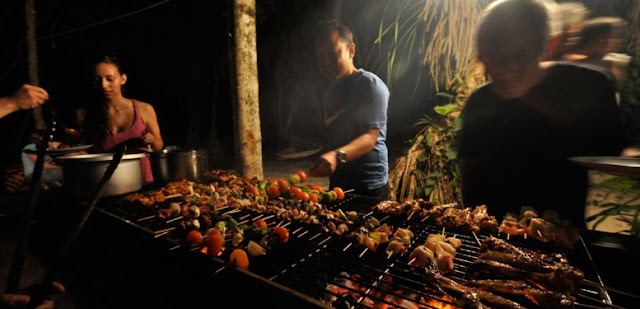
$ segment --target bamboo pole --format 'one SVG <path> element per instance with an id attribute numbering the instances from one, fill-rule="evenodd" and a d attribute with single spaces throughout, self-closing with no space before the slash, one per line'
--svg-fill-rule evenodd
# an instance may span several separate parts
<path id="1" fill-rule="evenodd" d="M 29 84 L 39 87 L 38 64 L 37 43 L 36 38 L 36 14 L 34 0 L 26 0 L 25 3 L 26 38 L 27 44 L 28 81 L 29 79 Z M 47 129 L 43 116 L 41 107 L 37 105 L 32 111 L 34 118 L 34 122 L 36 129 L 41 130 Z"/>
<path id="2" fill-rule="evenodd" d="M 236 159 L 240 174 L 246 178 L 263 178 L 262 151 L 262 140 L 260 124 L 259 99 L 259 90 L 257 66 L 256 19 L 256 7 L 255 0 L 233 0 L 233 37 L 230 46 L 233 50 L 230 54 L 231 60 L 231 81 L 233 97 L 234 133 Z"/>

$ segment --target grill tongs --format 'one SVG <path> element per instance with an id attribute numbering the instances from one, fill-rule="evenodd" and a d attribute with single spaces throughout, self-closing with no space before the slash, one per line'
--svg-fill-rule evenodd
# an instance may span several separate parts
<path id="1" fill-rule="evenodd" d="M 46 299 L 55 278 L 59 277 L 59 271 L 64 260 L 72 244 L 79 234 L 98 201 L 102 195 L 105 185 L 109 181 L 126 151 L 127 146 L 119 145 L 116 149 L 113 157 L 103 176 L 97 186 L 92 196 L 90 203 L 86 208 L 80 219 L 78 224 L 71 233 L 53 262 L 48 269 L 43 281 L 32 289 L 29 308 L 34 308 L 40 304 Z M 32 183 L 32 191 L 36 191 L 31 196 L 32 200 L 25 221 L 23 228 L 26 233 L 23 233 L 17 248 L 9 277 L 7 292 L 12 294 L 17 292 L 23 265 L 30 226 L 35 206 L 35 197 L 40 186 L 40 181 L 43 165 L 44 150 L 48 144 L 48 140 L 43 141 L 44 146 L 39 151 L 33 178 Z"/>

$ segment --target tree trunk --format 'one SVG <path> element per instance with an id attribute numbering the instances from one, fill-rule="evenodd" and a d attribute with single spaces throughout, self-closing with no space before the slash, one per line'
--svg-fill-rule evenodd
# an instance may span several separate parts
<path id="1" fill-rule="evenodd" d="M 34 0 L 25 0 L 25 7 L 26 35 L 28 58 L 27 56 L 28 66 L 28 72 L 29 84 L 36 86 L 39 86 L 38 68 L 38 60 L 36 36 L 36 16 Z M 33 113 L 36 129 L 41 130 L 47 129 L 42 114 L 42 110 L 39 106 L 33 109 Z"/>
<path id="2" fill-rule="evenodd" d="M 233 100 L 234 128 L 234 133 L 236 160 L 241 176 L 247 178 L 257 177 L 259 179 L 263 179 L 262 150 L 262 140 L 260 124 L 258 75 L 257 68 L 256 17 L 255 0 L 233 0 L 233 44 L 229 44 L 234 49 L 230 52 L 231 62 L 231 80 Z"/>

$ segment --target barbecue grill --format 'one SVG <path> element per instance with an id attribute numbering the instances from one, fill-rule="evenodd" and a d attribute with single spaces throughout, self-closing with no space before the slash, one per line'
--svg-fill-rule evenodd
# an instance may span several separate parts
<path id="1" fill-rule="evenodd" d="M 437 291 L 424 270 L 409 266 L 409 252 L 389 258 L 382 251 L 368 252 L 362 247 L 351 245 L 351 240 L 337 237 L 300 223 L 280 221 L 273 219 L 267 220 L 269 226 L 286 225 L 291 234 L 289 243 L 268 252 L 266 256 L 252 257 L 249 271 L 225 265 L 224 257 L 212 258 L 189 247 L 184 241 L 185 232 L 177 226 L 178 221 L 168 223 L 155 217 L 157 211 L 150 207 L 131 205 L 119 196 L 102 200 L 94 214 L 93 233 L 87 230 L 85 244 L 96 244 L 96 234 L 104 235 L 105 225 L 110 229 L 108 239 L 114 239 L 113 250 L 122 250 L 123 264 L 135 265 L 131 269 L 141 284 L 147 288 L 147 292 L 132 293 L 144 299 L 140 301 L 147 305 L 152 298 L 168 307 L 173 303 L 187 304 L 187 299 L 182 294 L 208 293 L 212 297 L 231 298 L 243 306 L 276 304 L 303 307 L 369 308 L 450 308 L 455 303 Z M 591 308 L 625 308 L 612 302 L 612 290 L 606 287 L 600 277 L 584 241 L 579 241 L 574 250 L 561 251 L 557 248 L 529 239 L 511 237 L 509 242 L 521 247 L 535 249 L 541 252 L 560 252 L 566 255 L 570 264 L 584 272 L 585 279 L 576 298 L 576 307 Z M 488 235 L 445 230 L 446 236 L 454 236 L 462 241 L 462 247 L 457 251 L 453 270 L 445 276 L 459 282 L 464 280 L 467 269 L 478 256 L 479 245 Z M 429 233 L 441 233 L 443 229 L 419 220 L 407 220 L 406 216 L 384 216 L 377 219 L 394 227 L 409 228 L 415 234 L 410 249 L 425 242 Z M 339 209 L 371 215 L 370 211 L 380 200 L 348 193 L 344 200 L 328 205 L 330 209 Z M 264 216 L 244 209 L 231 215 L 237 219 L 251 220 Z M 527 298 L 517 299 L 510 297 L 527 307 L 536 308 Z M 113 276 L 122 280 L 125 270 L 115 265 L 116 271 Z M 128 238 L 130 245 L 123 249 L 120 237 Z M 624 297 L 633 297 L 615 289 Z M 507 235 L 492 235 L 504 239 Z M 167 300 L 173 293 L 176 299 Z M 168 265 L 181 265 L 177 269 Z M 173 274 L 169 274 L 168 269 L 173 269 Z"/>

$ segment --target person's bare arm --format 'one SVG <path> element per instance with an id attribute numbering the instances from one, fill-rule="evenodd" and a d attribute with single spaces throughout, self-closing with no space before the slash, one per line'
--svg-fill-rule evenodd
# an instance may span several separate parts
<path id="1" fill-rule="evenodd" d="M 16 111 L 34 108 L 44 103 L 49 97 L 48 93 L 42 88 L 35 86 L 24 84 L 21 88 L 12 94 L 12 95 L 0 98 L 0 119 Z"/>
<path id="2" fill-rule="evenodd" d="M 154 108 L 150 104 L 146 103 L 142 103 L 141 106 L 143 121 L 146 127 L 146 133 L 142 137 L 143 142 L 150 145 L 153 151 L 157 151 L 162 150 L 164 145 L 159 126 L 156 114 Z"/>
<path id="3" fill-rule="evenodd" d="M 361 135 L 347 144 L 338 149 L 345 150 L 347 162 L 355 160 L 372 150 L 375 146 L 380 129 L 371 129 Z M 332 150 L 324 154 L 315 162 L 310 171 L 309 174 L 314 177 L 322 177 L 327 176 L 334 172 L 337 166 L 336 150 Z"/>

